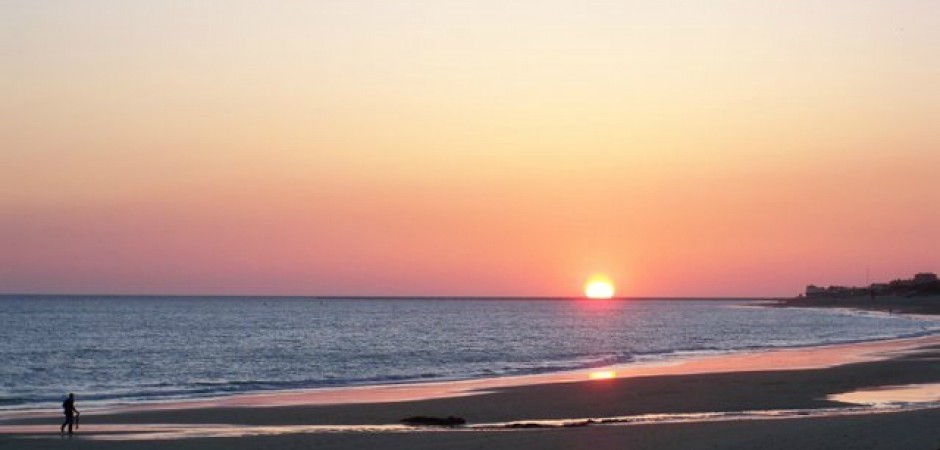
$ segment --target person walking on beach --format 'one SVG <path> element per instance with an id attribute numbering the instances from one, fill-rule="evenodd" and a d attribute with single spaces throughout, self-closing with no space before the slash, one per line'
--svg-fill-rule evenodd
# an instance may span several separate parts
<path id="1" fill-rule="evenodd" d="M 68 426 L 68 434 L 73 434 L 73 423 L 77 426 L 76 420 L 80 413 L 75 407 L 75 398 L 74 393 L 69 393 L 68 398 L 63 403 L 63 410 L 65 416 L 65 420 L 61 426 L 60 433 L 64 433 L 66 426 Z"/>

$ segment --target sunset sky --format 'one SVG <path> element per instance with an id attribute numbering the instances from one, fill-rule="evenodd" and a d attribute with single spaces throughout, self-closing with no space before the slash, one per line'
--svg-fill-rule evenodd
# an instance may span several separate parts
<path id="1" fill-rule="evenodd" d="M 603 272 L 624 296 L 795 296 L 807 284 L 864 284 L 868 267 L 873 282 L 940 268 L 940 2 L 915 0 L 673 1 L 451 1 L 187 1 L 0 1 L 0 293 L 375 295 L 580 295 L 585 280 Z"/>

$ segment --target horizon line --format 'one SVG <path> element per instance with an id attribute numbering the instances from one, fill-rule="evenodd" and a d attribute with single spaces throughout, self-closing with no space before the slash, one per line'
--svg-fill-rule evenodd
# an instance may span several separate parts
<path id="1" fill-rule="evenodd" d="M 270 294 L 102 294 L 29 293 L 0 293 L 0 297 L 128 297 L 173 298 L 190 298 L 194 297 L 217 298 L 265 298 L 288 299 L 339 300 L 361 300 L 376 299 L 399 300 L 458 300 L 462 299 L 471 300 L 593 300 L 584 296 L 506 295 L 298 295 Z M 605 300 L 771 300 L 791 298 L 793 296 L 738 296 L 615 296 Z"/>

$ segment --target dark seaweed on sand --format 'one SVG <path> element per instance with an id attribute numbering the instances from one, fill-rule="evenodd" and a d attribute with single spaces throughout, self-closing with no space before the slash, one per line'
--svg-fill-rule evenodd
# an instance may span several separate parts
<path id="1" fill-rule="evenodd" d="M 418 426 L 441 426 L 452 427 L 466 424 L 466 420 L 460 417 L 451 416 L 443 418 L 438 417 L 418 416 L 411 416 L 401 420 L 401 422 L 407 425 Z"/>

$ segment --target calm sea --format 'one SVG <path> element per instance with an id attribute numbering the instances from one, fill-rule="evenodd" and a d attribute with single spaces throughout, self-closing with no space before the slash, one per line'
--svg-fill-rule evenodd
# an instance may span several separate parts
<path id="1" fill-rule="evenodd" d="M 551 300 L 245 298 L 173 297 L 54 297 L 0 296 L 0 409 L 56 408 L 66 392 L 78 392 L 84 405 L 193 398 L 266 390 L 428 381 L 540 373 L 694 354 L 869 340 L 940 333 L 940 322 L 907 317 L 822 310 L 765 308 L 747 301 L 621 301 Z"/>

